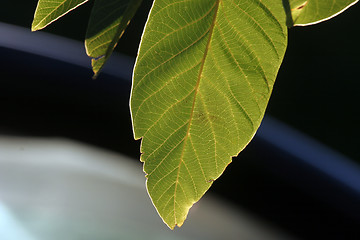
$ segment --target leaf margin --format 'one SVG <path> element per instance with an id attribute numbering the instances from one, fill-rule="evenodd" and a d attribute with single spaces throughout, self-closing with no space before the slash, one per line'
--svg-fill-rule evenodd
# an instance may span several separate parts
<path id="1" fill-rule="evenodd" d="M 31 31 L 37 31 L 43 29 L 59 19 L 68 13 L 72 11 L 82 5 L 88 2 L 90 0 L 84 0 L 76 5 L 59 14 L 54 18 L 50 19 L 52 20 L 45 20 L 54 12 L 53 10 L 50 14 L 49 12 L 45 17 L 39 17 L 40 12 L 43 8 L 40 7 L 43 5 L 43 1 L 41 0 L 39 0 L 35 11 L 33 21 L 31 27 Z M 64 2 L 60 4 L 57 8 L 66 3 L 68 0 L 64 0 Z M 45 21 L 45 24 L 42 23 Z"/>
<path id="2" fill-rule="evenodd" d="M 144 158 L 144 149 L 143 147 L 146 139 L 144 135 L 139 133 L 136 131 L 135 120 L 137 114 L 134 110 L 132 101 L 134 95 L 134 91 L 138 85 L 135 85 L 135 80 L 136 71 L 138 68 L 139 59 L 142 57 L 141 54 L 142 48 L 144 48 L 142 44 L 144 40 L 144 35 L 145 37 L 147 27 L 151 24 L 148 23 L 151 21 L 151 15 L 157 0 L 155 0 L 147 21 L 145 30 L 144 30 L 139 50 L 138 51 L 138 57 L 136 61 L 135 68 L 133 74 L 133 86 L 131 92 L 131 99 L 130 104 L 131 112 L 131 116 L 133 124 L 133 131 L 135 139 L 142 139 L 141 144 L 141 161 L 144 162 L 144 171 L 147 175 L 146 176 L 146 182 L 147 190 L 152 202 L 163 221 L 171 230 L 176 226 L 181 226 L 186 218 L 188 211 L 191 206 L 188 208 L 185 216 L 182 222 L 175 222 L 175 224 L 170 224 L 165 220 L 153 199 L 152 195 L 149 189 L 149 174 L 146 170 L 146 163 Z M 200 196 L 201 198 L 211 185 L 213 181 L 219 177 L 222 174 L 226 167 L 214 178 L 208 179 L 208 183 L 210 183 L 206 190 Z M 249 140 L 242 148 L 238 150 L 237 154 L 229 156 L 230 162 L 232 157 L 237 155 L 238 153 L 242 151 L 255 135 L 256 131 L 250 136 Z M 287 30 L 285 22 L 286 18 L 285 11 L 282 11 L 284 16 L 283 23 L 281 29 L 285 30 L 284 36 L 286 40 L 287 37 Z M 276 75 L 280 67 L 281 61 L 280 61 L 275 71 Z M 256 130 L 259 126 L 263 115 L 258 119 L 260 119 L 258 125 L 257 123 Z M 221 0 L 215 0 L 218 5 L 223 1 Z M 280 54 L 282 61 L 285 50 Z M 286 47 L 287 40 L 282 44 Z M 280 6 L 281 0 L 278 4 Z M 200 71 L 198 75 L 201 75 Z M 196 202 L 200 199 L 198 199 L 194 202 Z M 228 162 L 226 166 L 230 163 Z"/>

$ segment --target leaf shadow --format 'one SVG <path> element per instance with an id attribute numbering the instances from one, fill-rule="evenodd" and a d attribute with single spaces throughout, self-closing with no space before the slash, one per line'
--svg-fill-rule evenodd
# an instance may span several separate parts
<path id="1" fill-rule="evenodd" d="M 126 7 L 120 7 L 116 6 L 116 1 L 112 1 L 110 0 L 107 4 L 107 8 L 103 8 L 105 7 L 100 5 L 104 2 L 100 0 L 95 2 L 92 10 L 90 19 L 86 34 L 86 38 L 90 38 L 95 36 L 102 32 L 105 28 L 114 24 L 123 18 L 123 16 L 126 10 Z M 109 14 L 109 9 L 113 10 L 112 14 Z"/>

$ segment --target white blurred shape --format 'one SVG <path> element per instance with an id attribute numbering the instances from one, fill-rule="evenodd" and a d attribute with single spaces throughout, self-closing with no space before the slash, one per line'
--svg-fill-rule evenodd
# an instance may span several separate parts
<path id="1" fill-rule="evenodd" d="M 289 239 L 288 237 L 230 205 L 208 194 L 191 209 L 188 218 L 183 226 L 173 231 L 169 230 L 158 216 L 146 192 L 145 185 L 145 179 L 141 163 L 134 159 L 64 139 L 45 139 L 4 137 L 0 137 L 0 199 L 9 210 L 6 216 L 12 216 L 4 220 L 6 225 L 22 227 L 35 238 L 29 238 L 25 235 L 17 236 L 18 231 L 14 227 L 7 230 L 6 234 L 14 233 L 13 238 L 1 238 L 1 240 L 94 240 L 145 239 L 149 240 L 174 239 L 214 240 L 223 239 L 259 240 L 260 239 L 273 240 Z"/>

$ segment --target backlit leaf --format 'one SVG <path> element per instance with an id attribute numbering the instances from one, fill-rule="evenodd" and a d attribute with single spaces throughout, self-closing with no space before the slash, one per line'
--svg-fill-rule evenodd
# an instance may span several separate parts
<path id="1" fill-rule="evenodd" d="M 141 3 L 141 0 L 96 0 L 93 7 L 86 35 L 85 45 L 88 55 L 93 58 L 92 63 L 93 70 L 96 76 L 102 68 L 106 61 L 110 56 L 118 41 L 133 16 Z"/>
<path id="2" fill-rule="evenodd" d="M 39 30 L 44 28 L 48 25 L 55 21 L 72 10 L 83 4 L 89 0 L 39 0 L 38 3 L 35 13 L 34 18 L 32 25 L 32 31 L 34 31 Z"/>
<path id="3" fill-rule="evenodd" d="M 147 174 L 147 189 L 154 205 L 165 223 L 171 228 L 182 225 L 191 206 L 201 198 L 211 185 L 223 172 L 232 159 L 249 143 L 259 126 L 264 114 L 278 70 L 283 58 L 287 42 L 286 16 L 282 0 L 184 0 L 180 1 L 166 0 L 155 0 L 143 36 L 134 72 L 131 102 L 131 110 L 135 139 L 142 138 L 141 159 L 144 163 L 144 170 Z"/>
<path id="4" fill-rule="evenodd" d="M 315 24 L 327 20 L 339 14 L 344 11 L 351 6 L 355 4 L 358 0 L 289 0 L 293 24 L 296 25 L 301 26 Z"/>

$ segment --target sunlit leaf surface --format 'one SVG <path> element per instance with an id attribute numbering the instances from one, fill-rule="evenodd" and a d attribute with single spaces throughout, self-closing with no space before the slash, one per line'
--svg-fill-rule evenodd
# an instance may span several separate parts
<path id="1" fill-rule="evenodd" d="M 237 155 L 251 140 L 259 126 L 264 114 L 278 70 L 283 58 L 287 41 L 286 16 L 282 0 L 184 0 L 180 1 L 164 0 L 155 0 L 142 40 L 134 74 L 131 102 L 131 109 L 135 138 L 142 138 L 141 159 L 144 163 L 144 170 L 147 174 L 147 189 L 155 207 L 166 224 L 171 228 L 182 225 L 191 206 L 201 198 L 215 180 L 221 175 L 233 156 Z"/>
<path id="2" fill-rule="evenodd" d="M 34 18 L 32 25 L 32 31 L 40 30 L 58 19 L 72 10 L 83 4 L 89 0 L 39 0 L 38 3 L 35 13 Z"/>
<path id="3" fill-rule="evenodd" d="M 292 17 L 294 25 L 309 25 L 318 23 L 329 19 L 339 14 L 345 10 L 349 7 L 355 4 L 359 0 L 289 0 Z"/>

